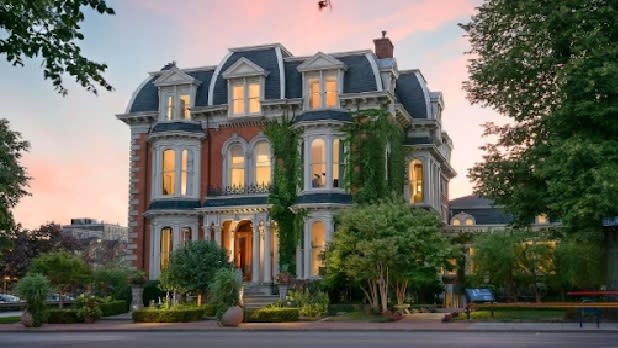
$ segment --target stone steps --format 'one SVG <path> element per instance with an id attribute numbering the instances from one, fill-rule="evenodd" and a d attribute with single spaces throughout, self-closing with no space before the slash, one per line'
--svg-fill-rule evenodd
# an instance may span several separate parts
<path id="1" fill-rule="evenodd" d="M 279 300 L 279 296 L 275 295 L 244 295 L 243 300 L 244 308 L 250 310 L 260 308 L 276 302 Z"/>

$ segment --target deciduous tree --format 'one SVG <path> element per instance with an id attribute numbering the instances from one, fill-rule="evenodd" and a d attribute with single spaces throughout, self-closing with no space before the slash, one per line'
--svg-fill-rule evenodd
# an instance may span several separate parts
<path id="1" fill-rule="evenodd" d="M 15 206 L 20 198 L 28 194 L 25 189 L 28 184 L 29 178 L 25 169 L 20 162 L 24 152 L 28 151 L 29 147 L 29 143 L 22 139 L 21 133 L 10 130 L 8 120 L 0 117 L 0 243 L 6 247 L 8 235 L 9 231 L 13 229 L 15 224 L 11 211 Z M 3 251 L 0 246 L 0 253 Z"/>
<path id="2" fill-rule="evenodd" d="M 402 302 L 408 286 L 412 283 L 416 285 L 436 277 L 440 267 L 445 265 L 452 251 L 448 242 L 441 234 L 441 222 L 437 215 L 422 209 L 413 209 L 399 197 L 393 198 L 366 205 L 357 205 L 342 212 L 338 218 L 339 223 L 327 253 L 327 271 L 329 278 L 339 272 L 344 272 L 350 279 L 359 282 L 373 310 L 387 311 L 389 287 L 395 291 L 398 302 Z"/>
<path id="3" fill-rule="evenodd" d="M 477 193 L 489 196 L 513 213 L 519 223 L 529 224 L 537 214 L 546 213 L 575 231 L 600 231 L 602 218 L 618 215 L 618 206 L 614 203 L 618 193 L 618 111 L 618 30 L 618 5 L 612 0 L 561 0 L 533 1 L 485 0 L 469 22 L 460 26 L 466 31 L 472 45 L 468 80 L 464 85 L 471 102 L 491 107 L 511 118 L 514 122 L 501 126 L 491 124 L 485 125 L 485 135 L 497 136 L 497 142 L 484 146 L 485 154 L 483 162 L 475 165 L 469 172 Z"/>
<path id="4" fill-rule="evenodd" d="M 114 14 L 114 10 L 106 4 L 106 0 L 4 0 L 0 6 L 0 55 L 4 55 L 7 61 L 13 65 L 24 65 L 24 58 L 32 58 L 40 56 L 43 58 L 43 79 L 50 79 L 55 89 L 64 96 L 67 92 L 63 80 L 63 75 L 67 74 L 75 78 L 76 82 L 90 92 L 96 93 L 99 86 L 111 92 L 112 87 L 102 75 L 107 68 L 106 64 L 94 62 L 83 56 L 78 42 L 84 39 L 80 25 L 85 19 L 83 8 L 88 8 L 101 14 Z"/>

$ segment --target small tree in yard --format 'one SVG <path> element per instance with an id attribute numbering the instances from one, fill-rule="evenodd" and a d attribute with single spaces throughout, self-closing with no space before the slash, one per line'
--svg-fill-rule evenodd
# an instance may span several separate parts
<path id="1" fill-rule="evenodd" d="M 50 290 L 50 281 L 44 276 L 37 273 L 31 273 L 18 281 L 16 288 L 16 293 L 26 301 L 25 311 L 32 317 L 32 326 L 37 327 L 42 325 L 47 319 L 47 310 L 46 303 L 47 295 Z"/>
<path id="2" fill-rule="evenodd" d="M 203 295 L 208 293 L 209 284 L 214 278 L 215 273 L 220 269 L 229 267 L 227 252 L 222 248 L 212 241 L 201 240 L 191 242 L 184 246 L 174 251 L 170 259 L 169 265 L 162 271 L 160 279 L 160 287 L 165 290 L 176 291 L 183 293 L 196 293 L 197 297 L 198 305 L 201 305 Z"/>
<path id="3" fill-rule="evenodd" d="M 358 205 L 341 213 L 338 228 L 327 252 L 328 277 L 342 271 L 350 278 L 362 284 L 361 288 L 374 311 L 387 312 L 389 287 L 395 291 L 398 304 L 403 304 L 408 285 L 425 282 L 427 277 L 435 278 L 440 267 L 444 266 L 452 252 L 449 242 L 441 235 L 441 223 L 438 216 L 426 210 L 412 208 L 397 196 L 390 199 L 367 205 Z"/>
<path id="4" fill-rule="evenodd" d="M 30 271 L 43 274 L 49 279 L 52 285 L 58 292 L 60 296 L 59 301 L 59 307 L 63 308 L 63 296 L 69 292 L 72 287 L 80 285 L 86 284 L 90 278 L 91 272 L 89 268 L 81 258 L 70 254 L 64 251 L 53 252 L 40 255 L 32 261 Z"/>

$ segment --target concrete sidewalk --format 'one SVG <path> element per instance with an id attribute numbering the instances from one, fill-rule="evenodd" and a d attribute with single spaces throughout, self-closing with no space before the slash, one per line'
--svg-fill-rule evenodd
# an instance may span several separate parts
<path id="1" fill-rule="evenodd" d="M 214 320 L 208 320 L 186 323 L 162 324 L 158 323 L 134 324 L 126 315 L 102 319 L 93 324 L 47 324 L 39 328 L 26 328 L 19 324 L 6 324 L 0 325 L 0 332 L 76 332 L 99 331 L 107 332 L 122 331 L 218 331 L 222 330 L 231 331 L 348 331 L 477 331 L 481 332 L 494 331 L 551 332 L 618 332 L 618 322 L 602 323 L 598 329 L 594 323 L 585 323 L 581 329 L 577 322 L 557 323 L 509 323 L 468 321 L 464 320 L 444 323 L 434 319 L 407 317 L 397 322 L 375 323 L 356 321 L 323 320 L 315 321 L 303 321 L 288 323 L 243 323 L 238 327 L 222 327 Z"/>

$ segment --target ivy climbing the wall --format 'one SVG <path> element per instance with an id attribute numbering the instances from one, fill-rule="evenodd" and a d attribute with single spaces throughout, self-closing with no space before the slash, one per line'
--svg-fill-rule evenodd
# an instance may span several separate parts
<path id="1" fill-rule="evenodd" d="M 298 143 L 299 131 L 291 127 L 291 121 L 284 115 L 280 121 L 270 121 L 265 128 L 265 134 L 270 140 L 275 160 L 273 186 L 268 201 L 271 205 L 271 217 L 277 222 L 279 237 L 280 266 L 282 271 L 292 272 L 295 268 L 295 259 L 296 249 L 302 226 L 302 215 L 289 209 L 296 202 L 299 179 L 302 172 L 301 168 L 302 162 L 299 157 L 298 150 Z"/>
<path id="2" fill-rule="evenodd" d="M 353 115 L 353 122 L 343 127 L 347 135 L 346 143 L 350 144 L 350 151 L 346 159 L 347 167 L 352 169 L 346 173 L 346 182 L 349 183 L 354 203 L 370 203 L 382 198 L 387 198 L 394 194 L 398 196 L 402 195 L 404 175 L 403 130 L 385 109 L 373 109 L 360 111 Z"/>

